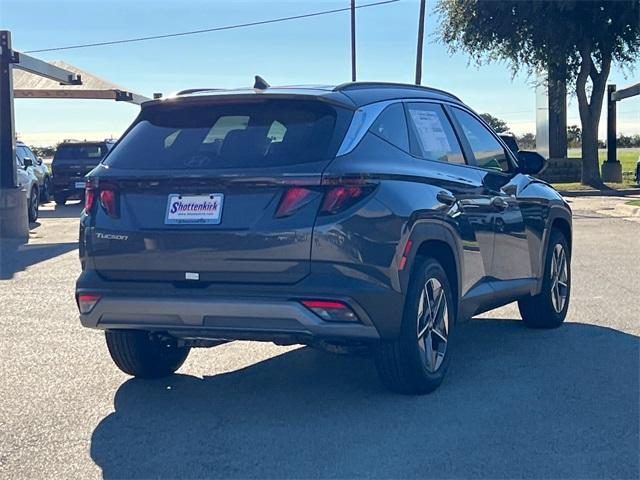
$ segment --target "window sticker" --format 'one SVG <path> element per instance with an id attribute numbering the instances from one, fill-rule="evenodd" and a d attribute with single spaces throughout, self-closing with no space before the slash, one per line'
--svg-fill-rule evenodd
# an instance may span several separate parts
<path id="1" fill-rule="evenodd" d="M 440 119 L 437 113 L 433 111 L 425 110 L 409 109 L 413 121 L 418 133 L 424 151 L 450 152 L 452 149 L 449 142 Z"/>

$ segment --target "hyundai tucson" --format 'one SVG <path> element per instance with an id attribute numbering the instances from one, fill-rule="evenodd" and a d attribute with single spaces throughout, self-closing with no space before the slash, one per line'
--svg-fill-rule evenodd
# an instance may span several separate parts
<path id="1" fill-rule="evenodd" d="M 127 374 L 145 378 L 170 375 L 183 364 L 191 348 L 213 346 L 225 341 L 251 340 L 339 349 L 364 348 L 371 350 L 382 383 L 398 393 L 428 393 L 439 386 L 450 364 L 454 329 L 474 315 L 516 301 L 526 327 L 557 328 L 565 319 L 570 299 L 572 231 L 571 210 L 555 189 L 535 177 L 546 161 L 536 152 L 512 152 L 478 115 L 452 94 L 420 86 L 361 82 L 329 87 L 268 87 L 239 90 L 196 90 L 144 103 L 138 117 L 98 167 L 88 173 L 80 233 L 81 274 L 75 291 L 82 326 L 105 330 L 107 347 L 116 365 Z"/>

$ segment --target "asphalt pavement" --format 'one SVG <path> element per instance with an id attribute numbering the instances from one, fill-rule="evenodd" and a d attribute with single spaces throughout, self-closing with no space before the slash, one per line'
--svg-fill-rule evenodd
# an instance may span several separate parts
<path id="1" fill-rule="evenodd" d="M 267 343 L 236 342 L 209 349 L 195 349 L 175 377 L 154 381 L 134 380 L 117 370 L 109 356 L 101 333 L 80 328 L 72 293 L 79 270 L 76 245 L 78 206 L 45 207 L 28 246 L 1 245 L 0 267 L 0 478 L 282 478 L 349 478 L 358 477 L 429 478 L 639 478 L 640 424 L 640 318 L 638 308 L 640 293 L 640 223 L 637 219 L 611 216 L 598 200 L 573 198 L 574 215 L 573 291 L 567 323 L 555 331 L 526 330 L 513 306 L 502 307 L 457 329 L 450 372 L 438 392 L 418 398 L 387 393 L 378 382 L 372 360 L 365 356 L 338 356 L 303 347 L 278 347 Z"/>

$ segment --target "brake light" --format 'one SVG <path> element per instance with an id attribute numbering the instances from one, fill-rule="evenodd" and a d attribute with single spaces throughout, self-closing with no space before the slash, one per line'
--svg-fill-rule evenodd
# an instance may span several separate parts
<path id="1" fill-rule="evenodd" d="M 348 305 L 341 301 L 325 300 L 302 300 L 301 303 L 322 319 L 326 321 L 345 322 L 358 322 L 358 317 Z"/>
<path id="2" fill-rule="evenodd" d="M 313 200 L 315 192 L 309 189 L 300 187 L 290 187 L 283 195 L 275 215 L 278 218 L 289 216 L 299 209 Z"/>
<path id="3" fill-rule="evenodd" d="M 78 308 L 81 314 L 85 314 L 90 312 L 95 306 L 101 298 L 101 296 L 96 294 L 80 294 L 76 297 Z"/>
<path id="4" fill-rule="evenodd" d="M 111 217 L 117 218 L 118 214 L 117 209 L 117 197 L 115 191 L 110 189 L 105 189 L 100 191 L 100 203 L 105 212 Z"/>
<path id="5" fill-rule="evenodd" d="M 84 208 L 86 212 L 90 212 L 93 207 L 95 200 L 96 191 L 94 187 L 91 182 L 87 181 L 85 189 L 85 201 Z"/>

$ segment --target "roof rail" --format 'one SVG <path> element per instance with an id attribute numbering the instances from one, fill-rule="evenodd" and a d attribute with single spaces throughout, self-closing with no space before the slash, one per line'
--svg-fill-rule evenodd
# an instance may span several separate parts
<path id="1" fill-rule="evenodd" d="M 192 89 L 187 89 L 181 90 L 175 93 L 174 96 L 178 96 L 208 91 L 219 91 L 224 90 L 226 89 L 216 88 L 190 88 Z"/>
<path id="2" fill-rule="evenodd" d="M 336 86 L 333 90 L 334 92 L 364 88 L 381 87 L 394 88 L 417 89 L 417 90 L 428 91 L 448 96 L 456 100 L 460 100 L 458 97 L 446 91 L 434 88 L 419 85 L 390 82 L 347 82 Z"/>

